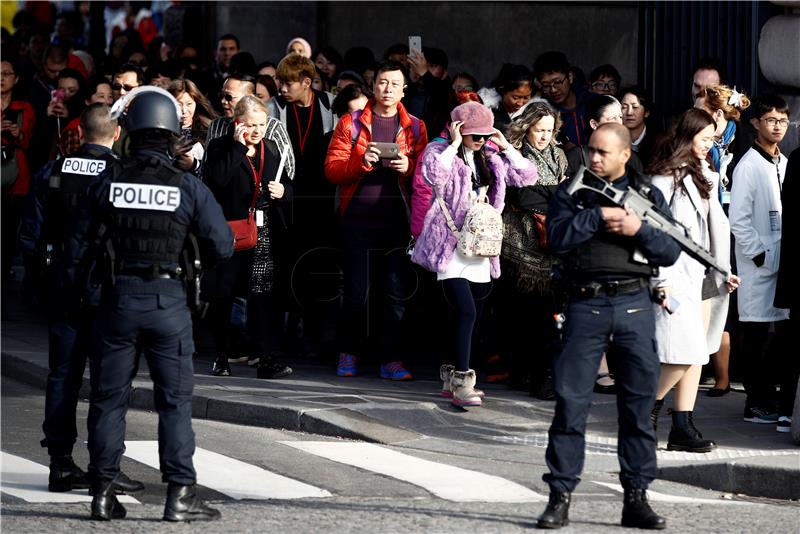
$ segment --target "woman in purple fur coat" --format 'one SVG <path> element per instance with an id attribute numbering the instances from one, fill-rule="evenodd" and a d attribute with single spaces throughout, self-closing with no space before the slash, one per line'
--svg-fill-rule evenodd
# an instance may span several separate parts
<path id="1" fill-rule="evenodd" d="M 487 188 L 488 200 L 499 212 L 503 211 L 506 186 L 520 187 L 534 184 L 538 178 L 535 166 L 510 145 L 501 132 L 493 127 L 494 117 L 490 110 L 479 103 L 469 102 L 456 107 L 451 114 L 450 135 L 451 143 L 435 142 L 428 145 L 421 159 L 422 176 L 444 202 L 457 228 L 461 228 L 467 212 L 478 197 L 481 188 Z M 456 250 L 457 236 L 449 229 L 444 211 L 437 201 L 433 201 L 426 215 L 423 230 L 416 243 L 411 260 L 438 275 L 452 313 L 455 325 L 454 340 L 456 365 L 443 365 L 440 371 L 443 382 L 442 396 L 451 397 L 455 406 L 480 406 L 483 393 L 475 389 L 476 375 L 469 365 L 472 343 L 483 305 L 491 286 L 491 279 L 500 276 L 499 257 L 466 257 Z"/>

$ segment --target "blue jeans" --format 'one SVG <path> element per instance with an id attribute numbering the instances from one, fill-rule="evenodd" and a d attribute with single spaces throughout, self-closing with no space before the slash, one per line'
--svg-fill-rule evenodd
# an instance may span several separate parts
<path id="1" fill-rule="evenodd" d="M 655 320 L 649 290 L 645 288 L 633 293 L 611 297 L 605 296 L 571 300 L 566 311 L 564 350 L 554 359 L 553 374 L 556 403 L 555 413 L 550 429 L 546 459 L 550 472 L 542 477 L 554 492 L 571 492 L 578 484 L 584 463 L 585 451 L 585 429 L 598 367 L 602 353 L 613 347 L 616 360 L 615 376 L 619 424 L 618 445 L 621 484 L 626 488 L 646 489 L 655 476 L 657 439 L 649 416 L 654 403 L 659 373 L 659 362 L 655 349 Z"/>

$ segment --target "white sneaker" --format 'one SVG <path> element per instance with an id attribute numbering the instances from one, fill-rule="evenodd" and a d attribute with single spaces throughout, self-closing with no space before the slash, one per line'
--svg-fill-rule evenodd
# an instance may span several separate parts
<path id="1" fill-rule="evenodd" d="M 465 372 L 453 371 L 451 377 L 452 404 L 460 407 L 475 406 L 473 407 L 481 406 L 482 400 L 480 396 L 477 392 L 474 387 L 476 383 L 476 376 L 475 371 L 471 369 Z"/>
<path id="2" fill-rule="evenodd" d="M 776 431 L 782 433 L 788 433 L 791 431 L 792 419 L 791 417 L 784 416 L 780 416 L 777 422 Z"/>

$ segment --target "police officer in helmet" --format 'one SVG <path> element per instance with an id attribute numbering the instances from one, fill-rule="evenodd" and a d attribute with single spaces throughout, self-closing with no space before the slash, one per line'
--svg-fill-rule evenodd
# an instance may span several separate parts
<path id="1" fill-rule="evenodd" d="M 659 266 L 671 266 L 681 253 L 677 242 L 656 227 L 643 223 L 636 214 L 591 191 L 579 190 L 569 195 L 570 180 L 560 185 L 548 209 L 547 230 L 551 250 L 563 258 L 569 298 L 565 314 L 563 351 L 553 359 L 553 372 L 556 407 L 550 430 L 546 459 L 550 472 L 543 477 L 550 487 L 549 503 L 537 524 L 538 528 L 553 529 L 567 525 L 571 493 L 577 485 L 584 461 L 585 429 L 596 373 L 602 354 L 611 348 L 616 358 L 616 380 L 620 425 L 618 450 L 621 484 L 625 490 L 621 526 L 649 529 L 664 529 L 667 521 L 652 510 L 647 502 L 646 489 L 656 474 L 656 436 L 649 415 L 654 402 L 660 366 L 655 349 L 655 318 L 649 283 Z M 670 211 L 658 189 L 647 187 L 647 179 L 626 165 L 631 155 L 630 136 L 625 126 L 609 123 L 600 126 L 591 136 L 589 146 L 591 170 L 604 180 L 603 186 L 625 191 L 630 186 L 645 194 L 664 214 Z"/>
<path id="2" fill-rule="evenodd" d="M 119 160 L 110 148 L 119 135 L 117 120 L 110 117 L 108 105 L 96 103 L 87 107 L 81 115 L 78 130 L 82 145 L 77 151 L 64 158 L 48 163 L 35 177 L 24 207 L 19 234 L 20 249 L 25 256 L 38 258 L 43 268 L 48 319 L 49 369 L 46 386 L 43 448 L 47 447 L 50 458 L 49 491 L 58 492 L 90 488 L 85 473 L 73 462 L 72 453 L 77 436 L 76 409 L 88 353 L 98 295 L 85 295 L 69 266 L 78 252 L 78 244 L 73 238 L 76 226 L 83 222 L 76 208 L 84 201 L 88 183 L 95 177 Z M 120 473 L 115 482 L 116 490 L 131 493 L 144 489 L 144 485 Z"/>
<path id="3" fill-rule="evenodd" d="M 92 518 L 101 520 L 120 519 L 127 514 L 113 490 L 124 448 L 125 429 L 124 416 L 138 366 L 138 353 L 144 353 L 154 385 L 154 405 L 159 417 L 159 456 L 162 479 L 169 484 L 163 519 L 170 521 L 214 520 L 220 517 L 219 511 L 205 505 L 196 494 L 196 476 L 192 459 L 195 447 L 192 425 L 193 351 L 192 327 L 180 260 L 187 237 L 195 236 L 206 263 L 228 259 L 233 253 L 233 237 L 220 208 L 207 187 L 190 174 L 173 167 L 173 145 L 180 133 L 180 109 L 175 98 L 159 88 L 148 87 L 135 90 L 115 104 L 112 113 L 127 107 L 127 125 L 131 140 L 131 156 L 105 173 L 89 188 L 88 203 L 92 223 L 82 240 L 89 245 L 88 258 L 104 250 L 101 300 L 97 324 L 102 345 L 91 360 L 91 392 L 88 422 L 90 460 L 88 473 L 94 496 L 91 507 Z"/>

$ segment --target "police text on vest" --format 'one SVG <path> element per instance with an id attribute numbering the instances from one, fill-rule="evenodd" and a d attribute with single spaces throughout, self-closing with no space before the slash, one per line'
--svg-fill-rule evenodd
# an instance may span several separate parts
<path id="1" fill-rule="evenodd" d="M 114 182 L 110 184 L 109 201 L 117 208 L 166 211 L 174 212 L 180 205 L 180 191 L 178 187 L 154 185 Z"/>
<path id="2" fill-rule="evenodd" d="M 62 168 L 62 172 L 72 174 L 77 174 L 95 176 L 101 173 L 106 167 L 106 161 L 73 157 L 65 158 Z"/>

